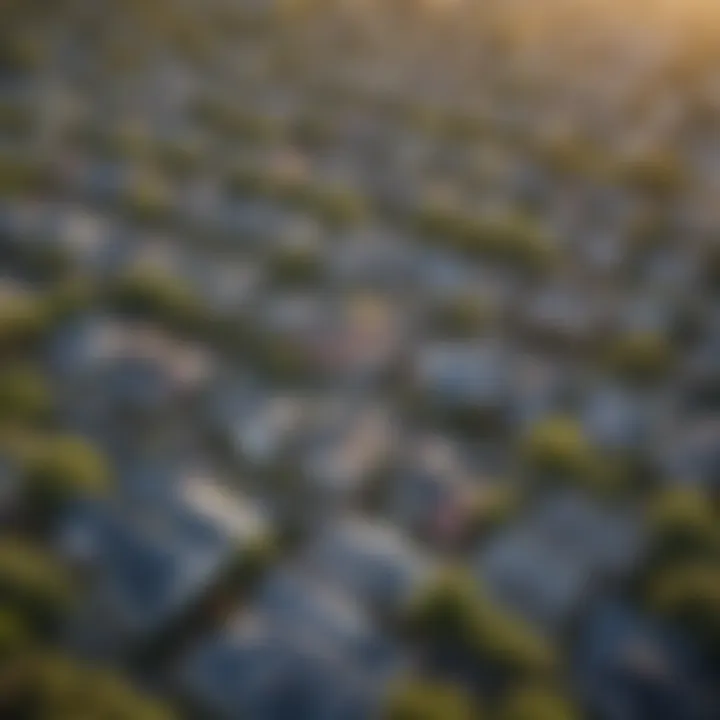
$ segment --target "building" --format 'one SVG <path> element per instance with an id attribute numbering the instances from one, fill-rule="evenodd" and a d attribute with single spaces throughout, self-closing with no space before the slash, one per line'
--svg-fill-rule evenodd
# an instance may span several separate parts
<path id="1" fill-rule="evenodd" d="M 584 618 L 572 651 L 572 672 L 582 696 L 593 715 L 601 720 L 710 720 L 720 713 L 720 696 L 707 663 L 685 639 L 672 630 L 641 614 L 632 608 L 616 602 L 600 602 Z"/>
<path id="2" fill-rule="evenodd" d="M 478 554 L 476 567 L 479 579 L 497 601 L 543 629 L 553 632 L 568 627 L 582 611 L 589 600 L 615 587 L 640 560 L 643 542 L 641 522 L 630 511 L 609 509 L 583 495 L 567 492 L 541 501 L 526 517 L 522 517 L 496 535 Z"/>

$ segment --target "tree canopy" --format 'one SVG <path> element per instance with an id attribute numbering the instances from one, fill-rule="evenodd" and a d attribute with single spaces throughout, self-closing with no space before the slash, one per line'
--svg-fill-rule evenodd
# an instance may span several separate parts
<path id="1" fill-rule="evenodd" d="M 383 713 L 383 720 L 479 720 L 480 716 L 477 706 L 467 694 L 457 688 L 436 682 L 411 679 L 398 683 L 392 690 Z"/>
<path id="2" fill-rule="evenodd" d="M 25 470 L 25 488 L 31 512 L 51 513 L 59 509 L 70 500 L 104 493 L 110 487 L 111 477 L 109 467 L 102 453 L 91 444 L 81 438 L 72 436 L 53 436 L 38 442 L 27 458 Z"/>

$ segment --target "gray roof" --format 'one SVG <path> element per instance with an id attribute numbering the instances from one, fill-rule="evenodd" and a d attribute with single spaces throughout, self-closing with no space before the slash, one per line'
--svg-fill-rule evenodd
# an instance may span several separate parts
<path id="1" fill-rule="evenodd" d="M 607 509 L 583 495 L 566 493 L 544 501 L 529 515 L 502 532 L 479 552 L 477 571 L 493 596 L 508 607 L 547 629 L 556 629 L 564 625 L 599 586 L 622 577 L 638 561 L 642 548 L 642 528 L 638 518 L 629 512 Z"/>
<path id="2" fill-rule="evenodd" d="M 180 679 L 183 688 L 200 707 L 220 718 L 254 717 L 263 720 L 293 720 L 299 718 L 329 720 L 373 718 L 387 681 L 397 665 L 398 658 L 391 644 L 377 633 L 354 601 L 298 574 L 281 570 L 267 581 L 249 613 L 244 613 L 219 635 L 202 643 L 182 667 Z"/>

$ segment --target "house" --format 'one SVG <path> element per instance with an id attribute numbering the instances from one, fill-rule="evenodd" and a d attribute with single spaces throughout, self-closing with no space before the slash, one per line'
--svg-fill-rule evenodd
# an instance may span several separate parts
<path id="1" fill-rule="evenodd" d="M 393 644 L 379 634 L 352 600 L 291 572 L 281 571 L 267 580 L 251 610 L 239 616 L 219 634 L 201 643 L 181 665 L 178 675 L 181 692 L 206 717 L 231 720 L 245 716 L 271 720 L 365 720 L 376 716 L 389 678 L 399 663 Z"/>
<path id="2" fill-rule="evenodd" d="M 16 242 L 23 236 L 29 234 L 35 215 L 33 207 L 34 203 L 26 201 L 22 202 L 15 201 L 11 203 L 4 199 L 0 204 L 0 239 L 3 243 L 12 242 Z"/>
<path id="3" fill-rule="evenodd" d="M 342 235 L 327 248 L 328 260 L 328 274 L 339 286 L 347 288 L 357 287 L 381 289 L 392 291 L 402 287 L 408 288 L 416 274 L 416 263 L 412 250 L 403 239 L 381 229 L 371 228 L 362 228 Z"/>
<path id="4" fill-rule="evenodd" d="M 687 640 L 669 628 L 617 601 L 606 601 L 595 605 L 583 620 L 571 653 L 572 673 L 585 703 L 597 720 L 711 720 L 720 714 L 720 695 L 708 665 Z"/>
<path id="5" fill-rule="evenodd" d="M 691 292 L 701 280 L 701 270 L 697 253 L 689 252 L 683 247 L 662 249 L 652 254 L 646 261 L 644 265 L 644 283 L 655 292 L 676 293 Z"/>
<path id="6" fill-rule="evenodd" d="M 64 324 L 55 331 L 48 344 L 48 368 L 56 385 L 56 402 L 58 417 L 68 430 L 90 437 L 115 458 L 131 457 L 154 446 L 164 446 L 167 452 L 178 453 L 189 444 L 192 410 L 215 372 L 216 362 L 211 350 L 170 336 L 158 328 L 143 322 L 126 321 L 98 314 L 85 316 Z"/>
<path id="7" fill-rule="evenodd" d="M 153 398 L 165 397 L 173 393 L 196 391 L 209 380 L 214 368 L 212 355 L 206 349 L 174 338 L 155 326 L 141 321 L 123 320 L 99 314 L 89 314 L 60 327 L 51 339 L 48 354 L 52 372 L 65 382 L 77 381 L 86 384 L 94 379 L 104 381 L 103 392 L 119 401 L 136 399 L 142 406 L 151 403 Z"/>
<path id="8" fill-rule="evenodd" d="M 431 406 L 444 410 L 460 410 L 477 411 L 501 420 L 506 419 L 510 411 L 512 394 L 512 359 L 507 350 L 494 340 L 470 343 L 452 342 L 437 342 L 420 347 L 416 356 L 413 376 L 416 390 Z"/>
<path id="9" fill-rule="evenodd" d="M 368 292 L 363 292 L 341 299 L 332 307 L 328 309 L 328 315 L 323 326 L 309 340 L 309 354 L 321 373 L 326 377 L 360 383 L 372 382 L 387 371 L 398 354 L 407 335 L 407 328 L 403 317 L 387 298 Z"/>
<path id="10" fill-rule="evenodd" d="M 128 166 L 121 163 L 94 159 L 83 164 L 77 172 L 76 184 L 79 191 L 92 200 L 104 203 L 118 201 L 131 185 L 136 175 Z"/>
<path id="11" fill-rule="evenodd" d="M 524 333 L 541 342 L 563 343 L 566 347 L 580 349 L 597 339 L 603 325 L 602 308 L 602 299 L 589 297 L 586 292 L 581 292 L 577 289 L 559 286 L 543 288 L 528 299 L 521 311 L 522 315 L 521 321 Z"/>
<path id="12" fill-rule="evenodd" d="M 671 330 L 676 318 L 675 309 L 669 299 L 661 295 L 647 292 L 641 292 L 632 297 L 627 298 L 616 306 L 617 315 L 615 323 L 621 332 L 632 333 L 656 333 L 660 335 L 667 335 Z"/>
<path id="13" fill-rule="evenodd" d="M 30 248 L 34 248 L 42 234 L 42 219 L 46 208 L 44 202 L 33 200 L 11 202 L 0 202 L 0 246 L 8 259 L 22 256 Z"/>
<path id="14" fill-rule="evenodd" d="M 261 304 L 255 319 L 258 327 L 265 335 L 293 348 L 296 356 L 302 359 L 314 376 L 329 381 L 366 382 L 386 370 L 394 357 L 403 336 L 403 327 L 391 304 L 368 293 L 358 296 L 331 298 L 308 292 L 293 292 L 274 297 Z"/>
<path id="15" fill-rule="evenodd" d="M 350 671 L 345 670 L 336 658 L 315 657 L 309 649 L 292 645 L 267 623 L 249 627 L 247 619 L 244 626 L 233 629 L 228 636 L 213 638 L 212 642 L 202 644 L 191 657 L 180 681 L 181 693 L 188 698 L 188 706 L 198 708 L 202 717 L 232 720 L 250 717 L 272 720 L 345 720 L 361 720 L 371 715 L 372 702 L 363 683 Z"/>
<path id="16" fill-rule="evenodd" d="M 263 280 L 263 273 L 259 265 L 251 260 L 244 262 L 235 259 L 231 264 L 226 258 L 206 258 L 201 257 L 193 259 L 191 283 L 206 308 L 211 312 L 233 316 L 247 307 L 257 295 Z"/>
<path id="17" fill-rule="evenodd" d="M 62 555 L 83 573 L 88 584 L 84 599 L 69 629 L 70 640 L 83 652 L 109 658 L 139 649 L 150 643 L 199 604 L 210 590 L 223 579 L 225 571 L 238 560 L 243 550 L 268 534 L 269 527 L 262 513 L 249 501 L 227 491 L 213 479 L 201 474 L 189 474 L 179 478 L 151 501 L 147 493 L 142 500 L 122 498 L 103 506 L 84 504 L 71 509 L 58 524 L 56 543 Z"/>
<path id="18" fill-rule="evenodd" d="M 483 584 L 497 601 L 543 629 L 553 632 L 566 627 L 583 608 L 588 599 L 621 580 L 634 567 L 641 557 L 643 541 L 640 521 L 631 512 L 609 509 L 582 495 L 567 491 L 544 500 L 526 516 L 495 536 L 478 554 L 476 568 Z"/>
<path id="19" fill-rule="evenodd" d="M 269 392 L 246 378 L 235 383 L 226 380 L 219 382 L 208 398 L 210 421 L 215 430 L 233 452 L 237 459 L 259 468 L 271 466 L 284 458 L 306 422 L 308 407 L 302 396 L 284 392 Z"/>
<path id="20" fill-rule="evenodd" d="M 634 454 L 642 452 L 647 446 L 652 437 L 653 427 L 653 404 L 634 395 L 629 391 L 612 385 L 599 387 L 590 393 L 584 402 L 581 417 L 586 435 L 593 445 L 602 451 L 607 451 Z"/>
<path id="21" fill-rule="evenodd" d="M 470 287 L 475 286 L 476 272 L 474 268 L 459 258 L 447 252 L 431 249 L 420 251 L 416 248 L 415 253 L 421 252 L 417 263 L 418 267 L 416 271 L 419 283 L 425 292 L 431 293 L 456 292 L 459 287 Z"/>
<path id="22" fill-rule="evenodd" d="M 315 421 L 303 436 L 299 449 L 299 466 L 305 478 L 325 496 L 333 498 L 350 498 L 372 472 L 379 468 L 391 452 L 395 430 L 392 417 L 387 408 L 380 405 L 363 405 L 355 407 L 356 403 L 340 399 L 337 403 L 323 404 L 316 408 Z"/>
<path id="23" fill-rule="evenodd" d="M 260 313 L 257 319 L 259 326 L 271 335 L 294 338 L 299 341 L 308 337 L 313 333 L 319 332 L 327 318 L 327 308 L 322 298 L 315 294 L 307 292 L 288 292 L 282 294 L 276 293 L 271 297 L 264 298 L 260 308 Z"/>
<path id="24" fill-rule="evenodd" d="M 691 418 L 682 418 L 673 424 L 671 437 L 657 449 L 654 455 L 664 476 L 671 482 L 688 483 L 696 483 L 709 488 L 720 488 L 720 421 L 715 414 L 707 413 Z"/>
<path id="25" fill-rule="evenodd" d="M 398 613 L 410 603 L 429 580 L 433 569 L 433 562 L 416 547 L 410 539 L 405 537 L 391 524 L 359 517 L 349 517 L 331 523 L 314 538 L 301 561 L 303 571 L 357 599 L 362 605 L 385 615 Z"/>
<path id="26" fill-rule="evenodd" d="M 161 277 L 169 277 L 188 280 L 194 268 L 193 260 L 183 248 L 178 238 L 152 233 L 146 233 L 137 237 L 135 242 L 128 242 L 123 266 L 118 268 L 119 272 L 129 274 L 140 273 L 156 274 Z"/>
<path id="27" fill-rule="evenodd" d="M 712 412 L 720 409 L 720 364 L 718 360 L 720 356 L 720 317 L 716 322 L 718 327 L 710 332 L 689 354 L 684 365 L 680 378 L 682 399 L 684 408 L 690 412 Z"/>
<path id="28" fill-rule="evenodd" d="M 393 479 L 388 498 L 388 510 L 393 519 L 412 533 L 440 541 L 462 531 L 466 502 L 472 490 L 468 469 L 453 444 L 444 437 L 418 437 L 408 444 Z"/>
<path id="29" fill-rule="evenodd" d="M 237 245 L 239 240 L 246 246 L 260 250 L 268 243 L 293 233 L 297 223 L 297 215 L 265 199 L 243 198 L 216 207 L 212 216 L 207 218 L 216 235 L 233 239 Z"/>
<path id="30" fill-rule="evenodd" d="M 549 357 L 539 353 L 525 352 L 514 359 L 514 369 L 512 381 L 512 396 L 511 403 L 513 420 L 520 427 L 529 427 L 544 417 L 563 413 L 571 406 L 578 389 L 581 385 L 576 368 L 563 358 Z"/>
<path id="31" fill-rule="evenodd" d="M 49 206 L 41 216 L 42 229 L 39 234 L 37 242 L 48 248 L 56 247 L 68 257 L 76 269 L 92 273 L 101 272 L 108 266 L 114 253 L 112 245 L 114 239 L 110 222 L 107 218 L 79 207 Z"/>

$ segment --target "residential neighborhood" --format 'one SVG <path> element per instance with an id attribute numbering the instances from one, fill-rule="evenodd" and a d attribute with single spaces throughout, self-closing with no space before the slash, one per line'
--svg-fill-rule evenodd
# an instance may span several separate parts
<path id="1" fill-rule="evenodd" d="M 720 718 L 720 64 L 720 9 L 709 0 L 177 0 L 10 0 L 0 4 L 0 719 L 35 720 L 714 720 Z"/>

